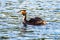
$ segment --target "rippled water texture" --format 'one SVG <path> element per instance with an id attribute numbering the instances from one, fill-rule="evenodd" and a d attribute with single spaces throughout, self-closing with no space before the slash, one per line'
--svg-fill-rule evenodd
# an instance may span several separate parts
<path id="1" fill-rule="evenodd" d="M 0 0 L 0 40 L 60 40 L 60 0 Z M 23 22 L 23 18 L 22 20 L 23 16 L 21 14 L 17 13 L 20 9 L 21 10 L 22 9 L 26 9 L 27 11 L 27 20 L 28 20 L 32 17 L 37 17 L 35 16 L 39 17 L 43 18 L 42 19 L 47 21 L 47 24 L 45 25 L 39 26 L 27 25 L 26 29 L 25 27 L 24 29 L 22 22 Z M 27 30 L 24 30 L 25 29 Z"/>

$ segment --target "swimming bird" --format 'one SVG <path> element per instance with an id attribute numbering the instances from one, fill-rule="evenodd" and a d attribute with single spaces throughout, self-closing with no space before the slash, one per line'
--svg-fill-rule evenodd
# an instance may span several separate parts
<path id="1" fill-rule="evenodd" d="M 26 24 L 31 25 L 45 25 L 46 23 L 46 21 L 41 19 L 41 18 L 38 17 L 32 18 L 28 21 L 27 19 L 26 21 L 26 16 L 27 18 L 26 14 L 27 14 L 26 10 L 22 10 L 20 11 L 23 16 L 24 21 L 23 22 L 24 26 L 28 25 Z"/>

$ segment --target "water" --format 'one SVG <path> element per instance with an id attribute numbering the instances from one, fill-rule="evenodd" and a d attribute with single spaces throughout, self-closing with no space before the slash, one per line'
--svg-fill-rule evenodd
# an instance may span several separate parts
<path id="1" fill-rule="evenodd" d="M 24 0 L 23 1 L 15 0 L 3 0 L 5 1 L 0 0 L 0 40 L 60 40 L 60 30 L 59 32 L 60 28 L 60 0 L 42 0 L 44 1 L 40 0 L 28 0 L 24 1 Z M 27 28 L 24 28 L 22 22 L 23 22 L 23 18 L 22 20 L 23 16 L 21 14 L 17 13 L 20 9 L 21 10 L 22 9 L 26 9 L 27 11 L 27 20 L 28 20 L 32 17 L 36 17 L 37 16 L 42 18 L 42 19 L 47 21 L 47 24 L 45 25 L 39 26 L 27 25 Z M 25 31 L 23 30 L 26 29 Z"/>

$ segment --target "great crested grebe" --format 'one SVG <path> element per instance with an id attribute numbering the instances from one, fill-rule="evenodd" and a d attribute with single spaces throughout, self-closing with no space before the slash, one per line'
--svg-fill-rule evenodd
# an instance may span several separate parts
<path id="1" fill-rule="evenodd" d="M 46 23 L 46 21 L 41 19 L 41 18 L 38 17 L 32 18 L 28 21 L 26 19 L 26 14 L 27 14 L 26 10 L 22 10 L 20 11 L 23 16 L 24 20 L 23 24 L 24 24 L 25 27 L 27 24 L 32 25 L 45 25 Z"/>

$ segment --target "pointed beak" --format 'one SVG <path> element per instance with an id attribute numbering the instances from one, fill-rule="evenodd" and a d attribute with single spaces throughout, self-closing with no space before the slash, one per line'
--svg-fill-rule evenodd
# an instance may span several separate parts
<path id="1" fill-rule="evenodd" d="M 20 13 L 20 11 L 16 12 L 19 13 Z"/>

